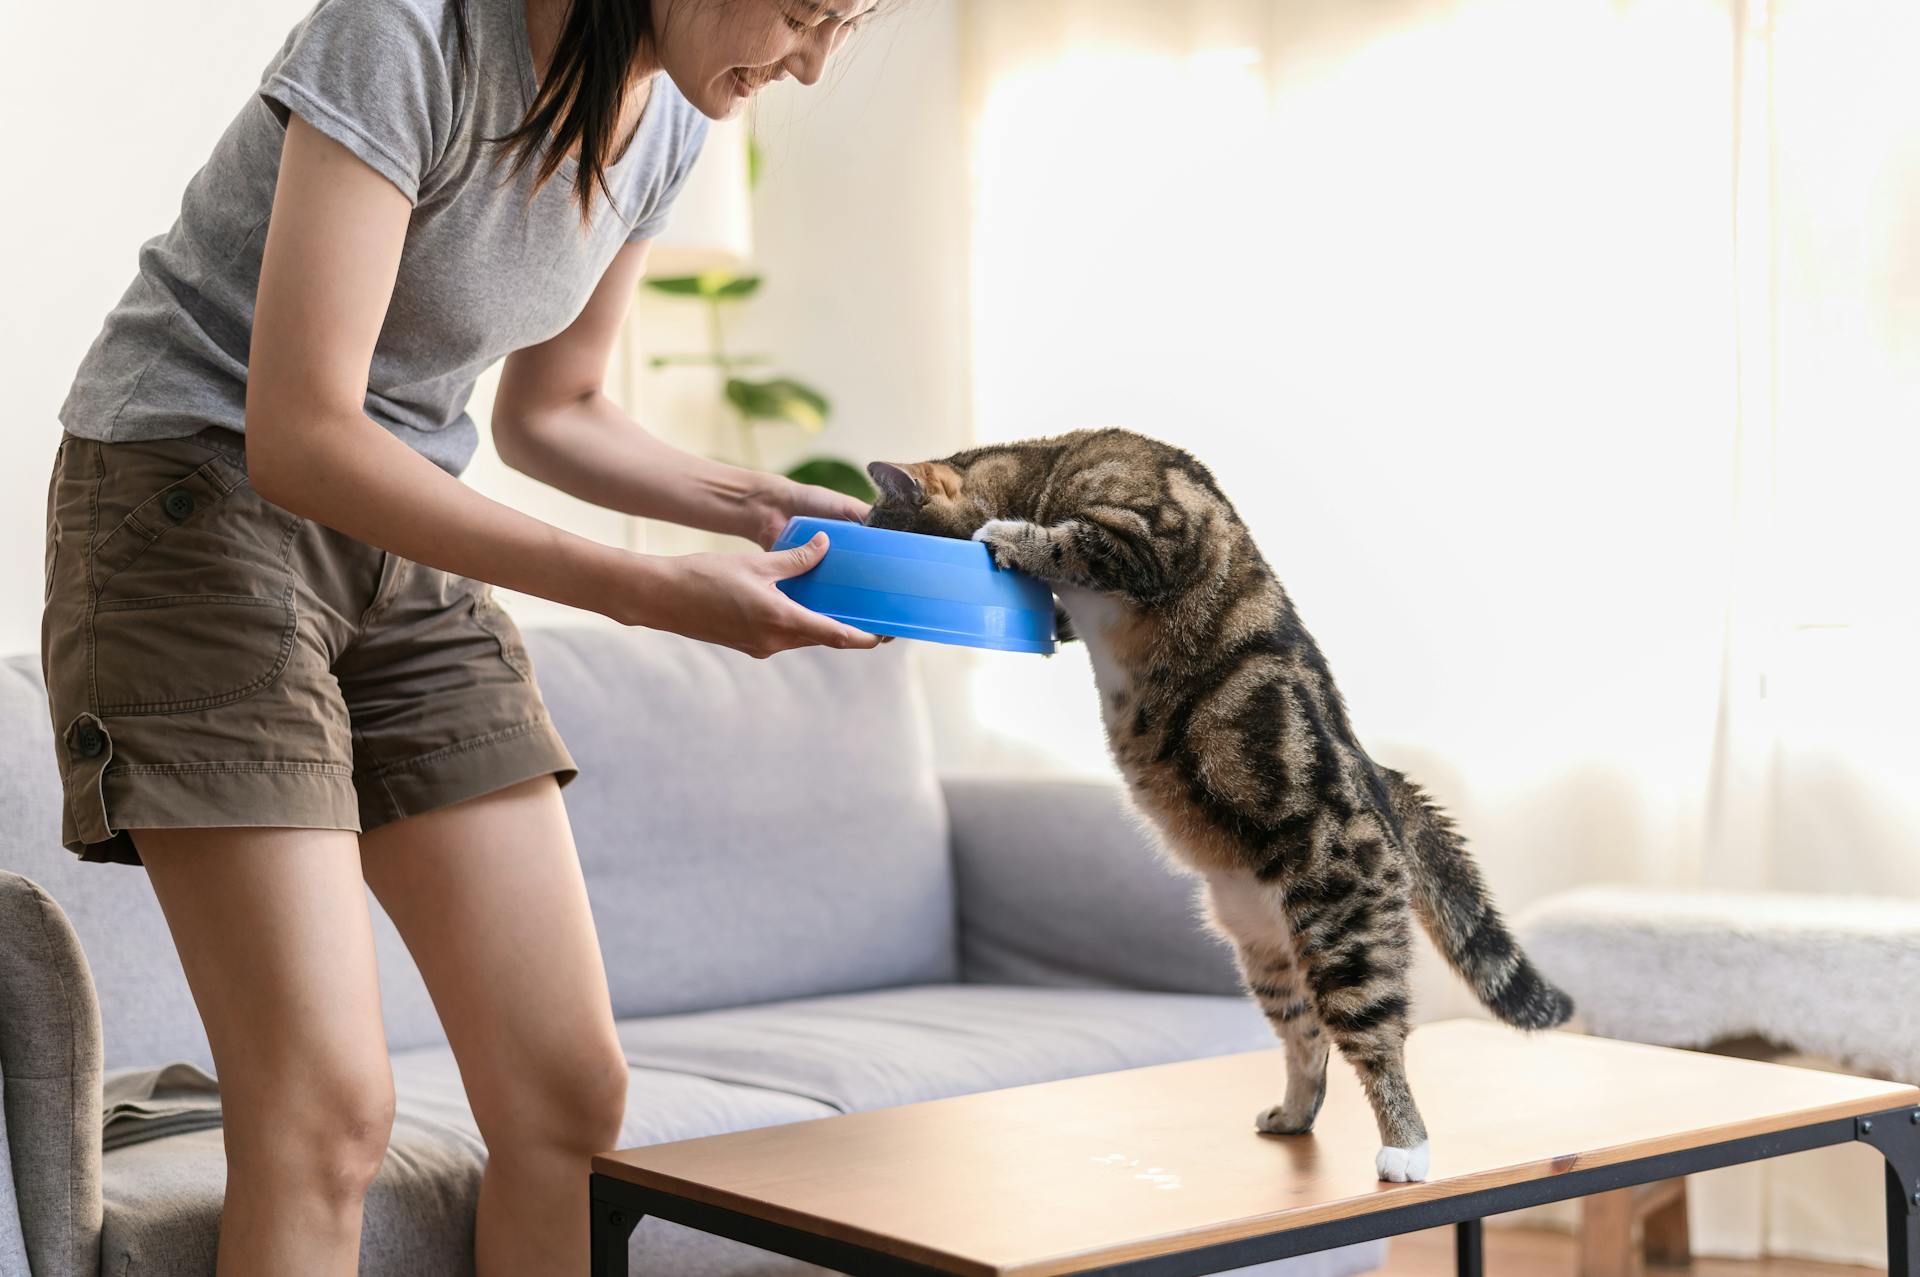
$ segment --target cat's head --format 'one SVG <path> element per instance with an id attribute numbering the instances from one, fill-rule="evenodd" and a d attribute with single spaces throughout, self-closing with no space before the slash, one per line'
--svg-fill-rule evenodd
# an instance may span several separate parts
<path id="1" fill-rule="evenodd" d="M 1031 493 L 1035 488 L 1040 459 L 1035 450 L 997 448 L 989 455 L 982 450 L 970 450 L 940 460 L 905 463 L 874 461 L 866 469 L 879 492 L 865 521 L 868 526 L 967 540 L 990 519 L 1031 518 Z"/>

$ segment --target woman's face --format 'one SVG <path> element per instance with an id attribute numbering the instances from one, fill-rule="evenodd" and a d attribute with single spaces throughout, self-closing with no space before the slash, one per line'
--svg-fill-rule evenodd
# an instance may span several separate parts
<path id="1" fill-rule="evenodd" d="M 654 0 L 653 17 L 659 65 L 696 109 L 714 120 L 738 114 L 750 97 L 766 84 L 789 76 L 810 86 L 819 80 L 827 62 L 878 0 Z"/>

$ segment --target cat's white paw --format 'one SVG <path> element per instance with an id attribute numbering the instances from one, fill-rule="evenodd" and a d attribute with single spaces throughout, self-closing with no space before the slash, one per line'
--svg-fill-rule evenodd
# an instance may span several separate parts
<path id="1" fill-rule="evenodd" d="M 985 523 L 972 535 L 971 539 L 988 545 L 998 566 L 1005 568 L 1014 566 L 1011 556 L 1012 547 L 1021 541 L 1034 527 L 1026 520 L 992 519 Z"/>
<path id="2" fill-rule="evenodd" d="M 1379 1180 L 1390 1182 L 1417 1182 L 1426 1181 L 1430 1162 L 1430 1141 L 1425 1141 L 1411 1148 L 1388 1146 L 1380 1148 L 1376 1158 L 1376 1169 Z"/>
<path id="3" fill-rule="evenodd" d="M 1263 1133 L 1286 1135 L 1307 1133 L 1311 1128 L 1313 1115 L 1290 1111 L 1286 1104 L 1266 1108 L 1256 1116 L 1256 1129 Z"/>

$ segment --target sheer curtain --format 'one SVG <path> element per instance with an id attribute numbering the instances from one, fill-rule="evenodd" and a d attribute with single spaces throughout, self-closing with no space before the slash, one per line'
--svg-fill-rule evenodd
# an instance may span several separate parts
<path id="1" fill-rule="evenodd" d="M 1743 183 L 1742 213 L 1753 222 L 1743 345 L 1754 352 L 1752 375 L 1744 378 L 1746 473 L 1755 477 L 1745 541 L 1748 611 L 1741 624 L 1759 681 L 1747 684 L 1749 757 L 1762 760 L 1760 802 L 1746 820 L 1761 836 L 1727 856 L 1758 881 L 1801 889 L 1920 894 L 1920 592 L 1920 505 L 1913 490 L 1920 471 L 1920 95 L 1914 88 L 1920 48 L 1920 6 L 1888 0 L 1794 0 L 1748 17 L 1752 183 Z"/>
<path id="2" fill-rule="evenodd" d="M 1120 424 L 1184 445 L 1215 471 L 1323 646 L 1371 751 L 1429 783 L 1456 812 L 1508 906 L 1587 880 L 1920 894 L 1920 689 L 1914 678 L 1920 427 L 1920 7 L 1903 0 L 1240 0 L 971 0 L 965 10 L 970 169 L 972 414 L 982 442 Z M 929 660 L 980 726 L 976 739 L 948 743 L 950 767 L 1108 772 L 1085 655 L 1072 647 L 1048 662 L 944 652 Z M 1879 1238 L 1798 1194 L 1798 1224 L 1743 1204 L 1707 1211 L 1706 1243 L 1729 1252 L 1776 1249 L 1877 1261 Z M 1425 1015 L 1465 1011 L 1466 996 L 1430 964 L 1419 989 Z"/>

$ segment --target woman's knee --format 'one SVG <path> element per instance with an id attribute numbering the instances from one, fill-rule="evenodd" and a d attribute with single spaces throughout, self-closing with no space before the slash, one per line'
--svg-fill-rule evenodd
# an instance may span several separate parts
<path id="1" fill-rule="evenodd" d="M 548 1087 L 557 1141 L 572 1151 L 588 1154 L 604 1152 L 616 1146 L 626 1106 L 629 1073 L 624 1054 L 616 1045 L 610 1049 L 581 1052 Z"/>
<path id="2" fill-rule="evenodd" d="M 610 1048 L 573 1051 L 546 1060 L 518 1080 L 518 1098 L 510 1113 L 499 1115 L 484 1134 L 491 1148 L 502 1145 L 543 1147 L 583 1155 L 604 1152 L 617 1147 L 626 1106 L 629 1072 L 624 1055 L 616 1043 Z"/>
<path id="3" fill-rule="evenodd" d="M 228 1161 L 239 1170 L 284 1184 L 301 1183 L 325 1197 L 344 1200 L 362 1197 L 383 1164 L 394 1122 L 396 1104 L 390 1069 L 337 1069 L 323 1077 L 307 1071 L 291 1073 L 273 1090 L 262 1093 L 250 1087 L 258 1098 L 250 1105 L 223 1098 L 223 1123 L 227 1129 Z"/>

